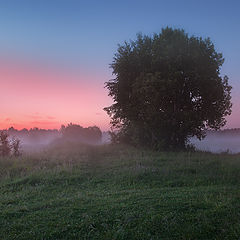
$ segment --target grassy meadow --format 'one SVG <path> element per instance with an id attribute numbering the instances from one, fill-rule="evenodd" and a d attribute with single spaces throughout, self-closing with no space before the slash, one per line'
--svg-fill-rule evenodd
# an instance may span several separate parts
<path id="1" fill-rule="evenodd" d="M 165 239 L 205 239 L 240 239 L 240 155 L 216 154 L 199 152 L 173 153 L 145 151 L 125 146 L 86 146 L 75 144 L 61 144 L 37 153 L 26 154 L 18 158 L 0 158 L 0 240 L 27 239 L 51 239 L 97 239 L 112 240 L 117 239 Z"/>

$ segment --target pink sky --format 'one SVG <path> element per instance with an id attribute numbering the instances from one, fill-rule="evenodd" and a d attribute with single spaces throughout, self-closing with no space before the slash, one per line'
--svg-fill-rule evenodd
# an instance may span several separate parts
<path id="1" fill-rule="evenodd" d="M 15 60 L 0 59 L 0 84 L 1 88 L 0 99 L 0 107 L 1 111 L 0 120 L 0 130 L 12 126 L 18 129 L 35 127 L 44 128 L 60 128 L 61 124 L 66 124 L 71 122 L 79 124 L 85 127 L 95 125 L 99 126 L 103 130 L 107 130 L 109 126 L 109 119 L 103 108 L 111 104 L 111 99 L 107 96 L 107 92 L 104 88 L 104 82 L 108 80 L 109 76 L 96 72 L 83 71 L 74 73 L 69 71 L 47 66 L 26 62 L 22 62 Z"/>
<path id="2" fill-rule="evenodd" d="M 50 129 L 56 128 L 59 129 L 62 124 L 74 123 L 82 125 L 84 127 L 96 125 L 105 130 L 109 130 L 109 118 L 103 110 L 104 107 L 111 105 L 112 101 L 107 95 L 107 91 L 104 87 L 104 82 L 112 77 L 103 72 L 97 72 L 86 70 L 77 72 L 69 71 L 59 68 L 34 62 L 24 61 L 9 59 L 0 59 L 0 107 L 1 111 L 0 118 L 0 129 L 8 128 L 12 126 L 18 129 L 36 127 Z M 238 97 L 238 88 L 233 88 L 233 112 L 231 116 L 227 118 L 228 122 L 226 127 L 231 128 L 239 128 L 240 105 Z"/>

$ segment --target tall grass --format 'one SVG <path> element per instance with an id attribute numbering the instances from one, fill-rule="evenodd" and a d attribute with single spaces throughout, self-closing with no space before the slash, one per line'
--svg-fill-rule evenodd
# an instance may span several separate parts
<path id="1" fill-rule="evenodd" d="M 35 173 L 55 171 L 64 171 L 83 170 L 89 172 L 97 172 L 97 174 L 105 173 L 118 172 L 118 174 L 129 175 L 133 177 L 139 175 L 157 175 L 157 179 L 173 179 L 177 180 L 178 178 L 182 181 L 190 177 L 192 180 L 190 184 L 196 183 L 201 180 L 213 183 L 216 181 L 223 182 L 229 181 L 239 183 L 240 178 L 240 154 L 229 154 L 225 153 L 219 154 L 214 154 L 207 152 L 162 152 L 146 151 L 123 145 L 112 145 L 92 146 L 79 144 L 65 143 L 64 145 L 56 146 L 51 146 L 40 152 L 22 155 L 21 157 L 4 157 L 0 158 L 0 180 L 31 175 Z"/>

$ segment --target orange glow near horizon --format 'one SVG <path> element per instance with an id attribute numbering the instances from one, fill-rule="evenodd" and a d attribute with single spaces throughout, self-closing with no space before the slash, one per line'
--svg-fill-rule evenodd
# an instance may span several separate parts
<path id="1" fill-rule="evenodd" d="M 74 73 L 64 70 L 51 68 L 46 66 L 40 66 L 36 64 L 0 59 L 0 84 L 1 88 L 0 99 L 0 107 L 1 111 L 0 118 L 0 129 L 5 129 L 12 126 L 17 129 L 37 127 L 47 129 L 59 129 L 62 124 L 74 123 L 82 125 L 84 127 L 96 125 L 106 131 L 109 127 L 109 118 L 103 110 L 103 107 L 111 105 L 111 99 L 107 96 L 107 92 L 104 88 L 103 83 L 109 79 L 103 74 L 85 71 Z"/>

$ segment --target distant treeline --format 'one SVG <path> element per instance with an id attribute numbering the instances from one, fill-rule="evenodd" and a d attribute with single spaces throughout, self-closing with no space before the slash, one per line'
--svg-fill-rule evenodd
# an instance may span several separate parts
<path id="1" fill-rule="evenodd" d="M 65 126 L 63 124 L 60 129 L 43 129 L 35 127 L 30 129 L 29 130 L 25 128 L 20 130 L 15 129 L 14 127 L 10 127 L 9 129 L 1 130 L 0 131 L 5 131 L 10 137 L 14 137 L 20 139 L 21 143 L 26 144 L 46 144 L 51 142 L 57 139 L 61 139 L 71 141 L 83 142 L 88 143 L 93 143 L 108 142 L 110 141 L 108 132 L 101 132 L 100 128 L 96 126 L 89 127 L 85 128 L 77 124 L 71 123 Z M 227 129 L 216 131 L 208 130 L 207 133 L 208 136 L 231 136 L 240 137 L 240 128 L 234 128 L 232 129 Z"/>
<path id="2" fill-rule="evenodd" d="M 95 126 L 85 128 L 77 124 L 73 124 L 71 123 L 66 126 L 62 125 L 60 129 L 41 129 L 36 127 L 29 129 L 29 130 L 25 128 L 20 130 L 15 129 L 14 127 L 10 127 L 9 129 L 1 130 L 0 131 L 4 131 L 10 136 L 15 137 L 19 139 L 25 144 L 45 144 L 50 142 L 56 139 L 63 139 L 67 140 L 84 142 L 89 143 L 96 143 L 101 142 L 102 137 L 102 133 L 99 127 Z"/>
<path id="3" fill-rule="evenodd" d="M 240 128 L 233 128 L 231 129 L 225 129 L 216 131 L 212 130 L 208 130 L 207 133 L 207 135 L 222 136 L 233 136 L 240 137 Z"/>

